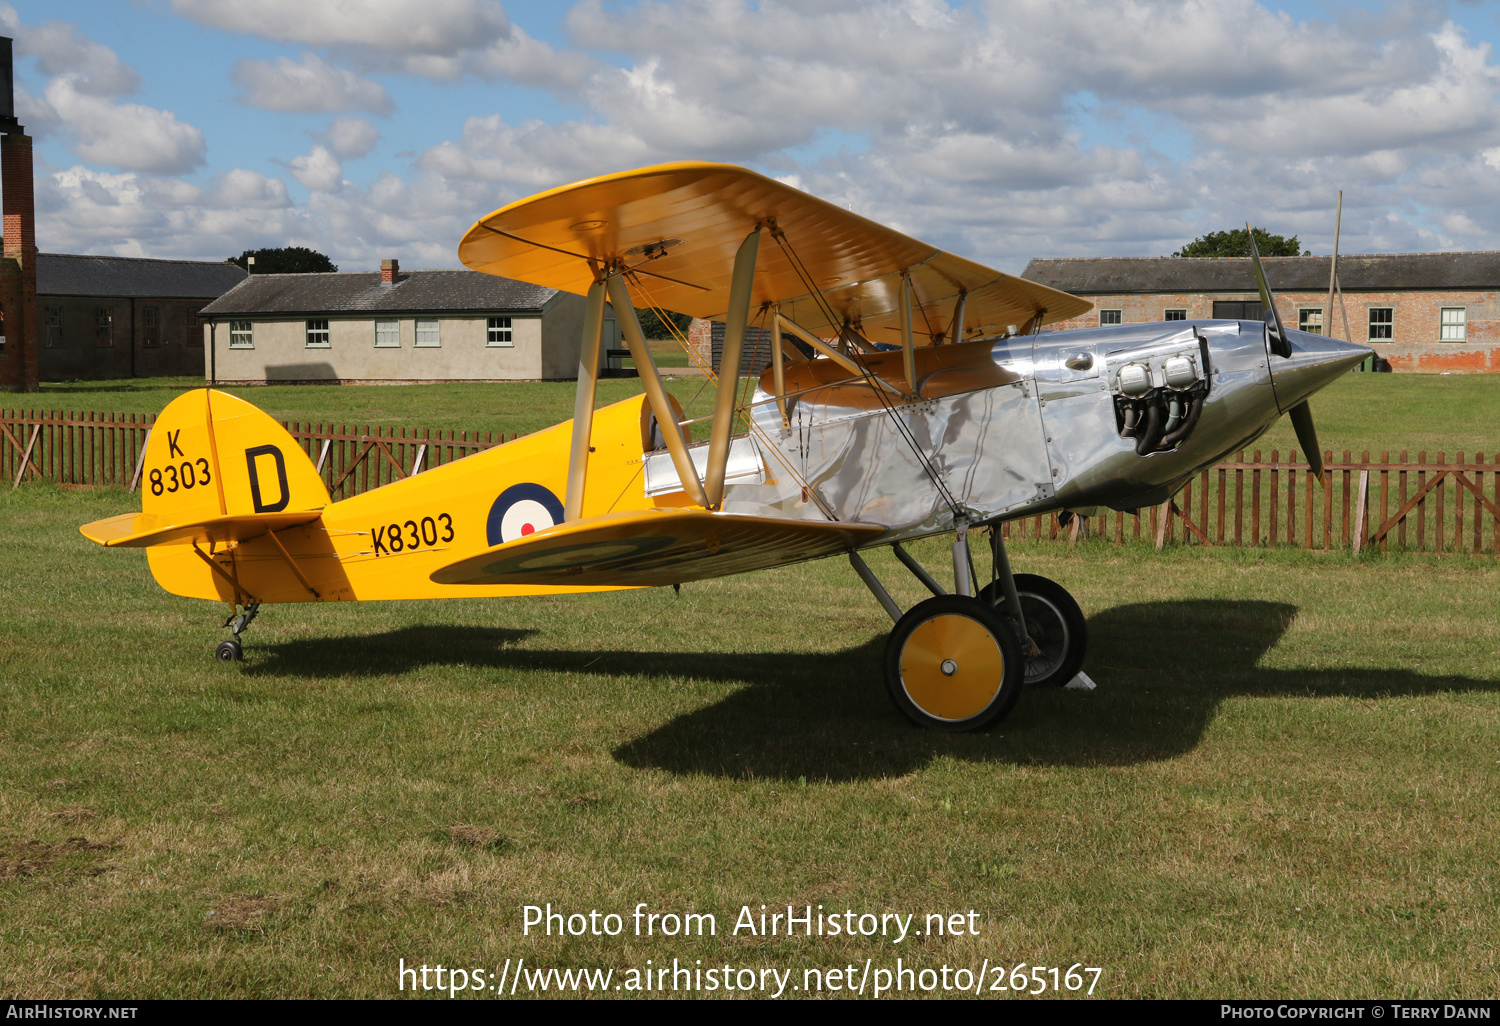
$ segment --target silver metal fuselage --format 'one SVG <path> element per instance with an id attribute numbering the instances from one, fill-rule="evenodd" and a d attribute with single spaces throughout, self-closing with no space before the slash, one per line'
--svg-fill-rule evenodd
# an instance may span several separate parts
<path id="1" fill-rule="evenodd" d="M 960 369 L 938 367 L 917 384 L 921 399 L 900 396 L 858 380 L 812 388 L 789 400 L 787 429 L 772 396 L 758 389 L 752 411 L 756 429 L 749 435 L 765 469 L 763 480 L 729 484 L 725 499 L 727 511 L 883 524 L 889 528 L 873 545 L 951 531 L 960 515 L 973 525 L 1059 510 L 1131 509 L 1162 502 L 1192 476 L 1255 440 L 1283 414 L 1370 354 L 1369 348 L 1290 330 L 1291 357 L 1270 353 L 1263 322 L 1198 321 L 1140 324 L 1005 338 L 989 344 L 990 365 Z M 1171 444 L 1150 446 L 1140 436 L 1151 433 Z M 1133 410 L 1140 412 L 1139 430 L 1131 431 Z"/>

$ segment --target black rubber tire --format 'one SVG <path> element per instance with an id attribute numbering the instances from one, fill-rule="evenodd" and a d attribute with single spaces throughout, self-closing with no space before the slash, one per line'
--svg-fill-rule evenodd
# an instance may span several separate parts
<path id="1" fill-rule="evenodd" d="M 1009 714 L 1019 698 L 1023 683 L 1024 663 L 1014 630 L 992 607 L 975 598 L 947 595 L 928 599 L 911 608 L 897 623 L 888 638 L 884 659 L 884 675 L 888 693 L 898 709 L 918 726 L 949 732 L 965 732 L 989 727 Z M 949 718 L 924 710 L 913 697 L 903 677 L 902 659 L 908 643 L 916 632 L 935 618 L 962 616 L 983 629 L 995 641 L 1001 670 L 993 695 L 981 708 L 961 716 Z M 942 684 L 941 679 L 928 676 L 927 681 Z M 951 676 L 955 672 L 944 668 L 942 672 Z M 993 658 L 994 653 L 986 653 L 986 658 Z"/>
<path id="2" fill-rule="evenodd" d="M 1029 634 L 1041 650 L 1041 656 L 1026 659 L 1025 684 L 1032 687 L 1060 687 L 1068 683 L 1081 669 L 1086 655 L 1088 639 L 1086 620 L 1075 600 L 1062 586 L 1044 576 L 1016 573 L 1015 580 Z M 993 605 L 1008 622 L 998 582 L 993 582 L 981 589 L 980 598 Z"/>
<path id="3" fill-rule="evenodd" d="M 243 652 L 241 644 L 234 640 L 225 640 L 218 644 L 215 653 L 216 659 L 221 662 L 235 662 L 243 659 Z"/>

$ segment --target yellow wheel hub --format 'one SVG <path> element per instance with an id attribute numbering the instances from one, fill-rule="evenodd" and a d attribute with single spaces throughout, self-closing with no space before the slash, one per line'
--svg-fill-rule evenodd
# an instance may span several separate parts
<path id="1" fill-rule="evenodd" d="M 940 614 L 920 624 L 908 637 L 901 651 L 900 668 L 902 685 L 908 697 L 923 712 L 935 718 L 954 721 L 967 719 L 983 712 L 995 698 L 1002 684 L 1005 667 L 1004 656 L 997 641 L 984 624 L 970 617 L 959 614 Z"/>

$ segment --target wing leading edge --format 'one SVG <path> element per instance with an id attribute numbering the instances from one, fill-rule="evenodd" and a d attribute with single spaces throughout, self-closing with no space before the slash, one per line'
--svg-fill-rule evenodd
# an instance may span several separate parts
<path id="1" fill-rule="evenodd" d="M 108 547 L 143 547 L 174 542 L 194 541 L 221 543 L 245 541 L 290 527 L 309 524 L 321 518 L 322 510 L 235 514 L 195 519 L 148 513 L 128 513 L 83 525 L 79 530 L 87 539 Z"/>
<path id="2" fill-rule="evenodd" d="M 1087 301 L 992 269 L 917 240 L 775 180 L 737 166 L 686 161 L 593 178 L 529 197 L 488 214 L 473 226 L 459 245 L 460 259 L 472 269 L 585 295 L 597 268 L 620 262 L 635 269 L 639 285 L 655 305 L 699 317 L 720 318 L 727 311 L 735 251 L 757 224 L 774 230 L 760 244 L 750 309 L 780 302 L 783 314 L 811 331 L 833 337 L 846 320 L 874 342 L 900 343 L 902 275 L 910 275 L 913 292 L 913 328 L 919 343 L 953 340 L 953 324 L 963 295 L 964 337 L 988 335 L 1040 319 L 1043 324 L 1083 314 L 1093 306 Z"/>

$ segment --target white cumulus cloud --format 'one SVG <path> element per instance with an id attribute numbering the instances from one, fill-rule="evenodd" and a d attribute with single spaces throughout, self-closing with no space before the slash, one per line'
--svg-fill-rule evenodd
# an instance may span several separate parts
<path id="1" fill-rule="evenodd" d="M 283 56 L 271 61 L 243 59 L 237 61 L 232 74 L 234 81 L 243 88 L 241 102 L 266 110 L 290 112 L 339 112 L 358 109 L 380 114 L 390 113 L 395 106 L 382 84 L 326 62 L 314 53 L 305 53 L 299 62 Z"/>
<path id="2" fill-rule="evenodd" d="M 172 0 L 172 10 L 202 25 L 277 41 L 320 47 L 350 46 L 401 54 L 450 54 L 486 46 L 507 35 L 511 25 L 501 5 L 493 0 Z"/>
<path id="3" fill-rule="evenodd" d="M 323 134 L 314 137 L 325 142 L 333 155 L 341 159 L 358 159 L 368 154 L 380 137 L 380 131 L 366 119 L 354 117 L 342 117 L 333 120 Z"/>
<path id="4" fill-rule="evenodd" d="M 194 126 L 178 121 L 171 112 L 133 103 L 118 103 L 81 92 L 70 75 L 52 79 L 45 92 L 47 102 L 58 114 L 64 128 L 76 137 L 74 151 L 84 160 L 129 170 L 166 174 L 186 173 L 205 163 L 206 146 L 203 133 Z"/>
<path id="5" fill-rule="evenodd" d="M 342 168 L 339 162 L 326 147 L 320 145 L 314 147 L 310 153 L 294 158 L 289 165 L 293 174 L 301 184 L 310 189 L 320 191 L 331 191 L 337 189 L 342 182 Z"/>

